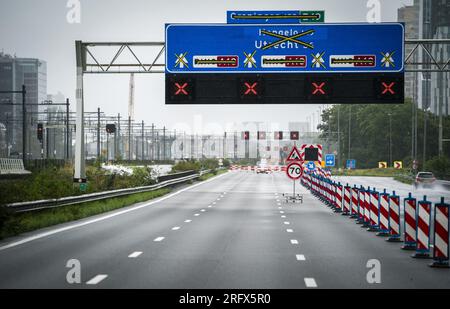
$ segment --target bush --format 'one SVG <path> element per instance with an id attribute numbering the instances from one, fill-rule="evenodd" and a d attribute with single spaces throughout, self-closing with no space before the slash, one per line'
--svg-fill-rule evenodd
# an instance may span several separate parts
<path id="1" fill-rule="evenodd" d="M 425 166 L 425 170 L 433 172 L 435 176 L 436 177 L 440 179 L 450 179 L 450 161 L 447 157 L 441 156 L 443 157 L 435 157 L 430 160 L 426 161 Z"/>
<path id="2" fill-rule="evenodd" d="M 6 224 L 6 222 L 8 219 L 10 215 L 9 211 L 5 208 L 7 207 L 0 206 L 0 232 Z"/>
<path id="3" fill-rule="evenodd" d="M 186 171 L 193 170 L 199 172 L 202 167 L 199 161 L 182 161 L 172 166 L 172 171 L 173 173 Z"/>

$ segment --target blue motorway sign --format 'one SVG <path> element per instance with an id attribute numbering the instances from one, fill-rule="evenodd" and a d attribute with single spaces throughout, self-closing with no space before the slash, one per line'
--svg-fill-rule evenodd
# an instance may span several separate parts
<path id="1" fill-rule="evenodd" d="M 325 157 L 325 165 L 328 167 L 334 167 L 335 165 L 335 155 L 333 154 L 326 154 Z"/>
<path id="2" fill-rule="evenodd" d="M 320 22 L 324 22 L 325 15 L 325 11 L 308 11 L 290 10 L 288 11 L 227 11 L 227 23 L 230 24 L 296 24 L 303 23 Z"/>
<path id="3" fill-rule="evenodd" d="M 348 159 L 350 160 L 347 160 L 346 165 L 347 169 L 356 169 L 356 160 L 352 159 Z"/>
<path id="4" fill-rule="evenodd" d="M 307 169 L 311 171 L 315 170 L 316 167 L 315 162 L 311 161 L 307 163 Z"/>
<path id="5" fill-rule="evenodd" d="M 404 26 L 400 23 L 355 23 L 327 24 L 276 25 L 214 24 L 166 24 L 166 73 L 331 73 L 404 72 Z"/>

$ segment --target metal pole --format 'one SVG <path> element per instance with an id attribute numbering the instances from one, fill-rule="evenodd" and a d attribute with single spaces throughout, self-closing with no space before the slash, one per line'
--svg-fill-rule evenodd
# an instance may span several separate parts
<path id="1" fill-rule="evenodd" d="M 165 125 L 163 128 L 163 160 L 166 160 L 166 136 L 165 134 L 166 130 Z"/>
<path id="2" fill-rule="evenodd" d="M 439 124 L 438 143 L 438 153 L 439 157 L 442 157 L 443 155 L 443 101 L 442 103 L 443 99 L 441 98 L 439 98 Z"/>
<path id="3" fill-rule="evenodd" d="M 26 146 L 27 141 L 26 137 L 27 133 L 27 119 L 26 100 L 26 89 L 25 85 L 22 85 L 22 159 L 24 164 L 26 164 L 27 157 L 27 153 Z"/>
<path id="4" fill-rule="evenodd" d="M 106 133 L 106 162 L 108 162 L 109 158 L 109 133 Z"/>
<path id="5" fill-rule="evenodd" d="M 144 127 L 145 125 L 143 120 L 142 119 L 141 129 L 142 127 L 141 138 L 142 139 L 141 144 L 142 149 L 141 156 L 141 160 L 144 160 L 144 147 L 145 145 L 144 141 L 145 143 L 144 136 Z"/>
<path id="6" fill-rule="evenodd" d="M 121 156 L 121 117 L 119 112 L 117 117 L 118 125 L 116 136 L 117 139 L 115 143 L 116 143 L 114 154 L 115 154 L 115 158 L 117 158 Z"/>
<path id="7" fill-rule="evenodd" d="M 131 116 L 129 116 L 128 119 L 128 160 L 131 160 Z"/>
<path id="8" fill-rule="evenodd" d="M 155 158 L 155 143 L 156 145 L 155 138 L 154 129 L 155 127 L 153 123 L 152 124 L 151 128 L 152 132 L 152 142 L 151 155 L 151 159 L 154 160 Z"/>
<path id="9" fill-rule="evenodd" d="M 76 41 L 76 52 L 77 74 L 76 103 L 77 101 L 76 110 L 76 131 L 75 154 L 75 166 L 74 181 L 82 183 L 82 182 L 86 182 L 85 166 L 84 123 L 84 104 L 83 81 L 83 73 L 85 61 L 84 48 L 81 41 Z"/>
<path id="10" fill-rule="evenodd" d="M 70 105 L 68 97 L 66 100 L 66 136 L 65 140 L 66 139 L 65 159 L 68 160 L 70 156 L 69 155 L 69 143 L 71 143 L 71 141 L 69 139 L 70 124 L 69 121 L 70 121 L 69 116 L 69 107 Z"/>
<path id="11" fill-rule="evenodd" d="M 100 138 L 100 108 L 98 108 L 97 111 L 97 160 L 101 159 L 100 158 L 101 153 Z"/>
<path id="12" fill-rule="evenodd" d="M 348 144 L 348 159 L 351 159 L 351 118 L 352 120 L 351 115 L 352 106 L 350 104 L 349 111 L 349 125 L 348 132 L 349 130 L 348 137 L 349 135 Z"/>
<path id="13" fill-rule="evenodd" d="M 338 117 L 337 121 L 337 125 L 338 147 L 338 168 L 342 167 L 341 166 L 341 152 L 340 131 L 340 105 L 337 105 L 337 117 Z"/>
<path id="14" fill-rule="evenodd" d="M 427 161 L 426 160 L 426 155 L 427 133 L 427 120 L 428 114 L 426 110 L 424 110 L 424 129 L 423 146 L 423 162 Z"/>
<path id="15" fill-rule="evenodd" d="M 389 117 L 389 162 L 388 167 L 389 165 L 389 164 L 393 164 L 392 161 L 392 118 L 392 114 L 389 113 L 388 115 Z"/>

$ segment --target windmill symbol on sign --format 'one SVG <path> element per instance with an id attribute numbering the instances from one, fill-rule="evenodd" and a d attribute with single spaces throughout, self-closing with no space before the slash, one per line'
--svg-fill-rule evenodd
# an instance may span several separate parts
<path id="1" fill-rule="evenodd" d="M 395 67 L 394 63 L 393 56 L 395 52 L 394 50 L 393 52 L 389 53 L 390 52 L 385 53 L 381 53 L 381 54 L 383 57 L 381 61 L 382 66 L 387 67 L 391 67 L 389 66 Z"/>
<path id="2" fill-rule="evenodd" d="M 256 49 L 252 54 L 244 52 L 244 54 L 246 58 L 244 61 L 244 66 L 249 67 L 247 68 L 257 67 L 255 58 L 254 57 L 255 53 L 256 55 Z"/>
<path id="3" fill-rule="evenodd" d="M 188 64 L 188 60 L 186 58 L 187 52 L 177 55 L 176 53 L 175 55 L 177 59 L 175 63 L 175 67 L 177 67 L 177 66 L 182 69 L 186 66 L 186 68 L 189 68 Z"/>

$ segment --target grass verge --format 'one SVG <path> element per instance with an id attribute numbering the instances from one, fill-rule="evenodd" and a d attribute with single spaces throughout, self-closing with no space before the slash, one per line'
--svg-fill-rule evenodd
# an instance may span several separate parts
<path id="1" fill-rule="evenodd" d="M 225 169 L 220 169 L 222 170 L 217 170 L 214 172 L 208 173 L 203 175 L 198 178 L 199 181 L 204 181 L 210 178 L 227 172 L 229 170 Z"/>
<path id="2" fill-rule="evenodd" d="M 14 214 L 10 214 L 4 223 L 0 233 L 0 239 L 9 237 L 46 227 L 76 220 L 121 208 L 127 206 L 159 197 L 168 193 L 172 190 L 164 188 L 154 191 L 133 194 L 127 196 L 114 198 L 98 201 L 82 203 L 83 204 L 72 205 L 38 211 Z"/>
<path id="3" fill-rule="evenodd" d="M 392 168 L 389 168 L 385 169 L 363 169 L 349 170 L 345 169 L 339 172 L 340 171 L 335 170 L 333 171 L 333 175 L 340 176 L 366 176 L 371 177 L 369 176 L 380 177 L 391 177 L 404 176 L 409 171 L 405 170 L 400 170 Z"/>

